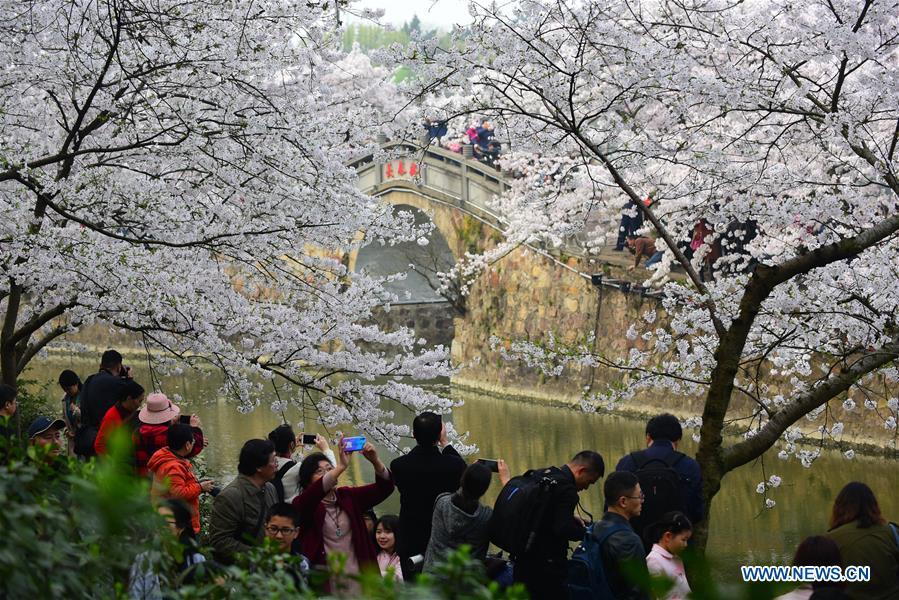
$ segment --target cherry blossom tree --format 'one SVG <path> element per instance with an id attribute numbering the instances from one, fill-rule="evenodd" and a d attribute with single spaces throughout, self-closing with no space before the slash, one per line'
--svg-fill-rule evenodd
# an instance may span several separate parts
<path id="1" fill-rule="evenodd" d="M 378 152 L 371 142 L 393 117 L 385 102 L 371 101 L 372 90 L 384 84 L 390 73 L 361 65 L 364 57 L 338 53 L 338 3 L 258 1 L 253 3 L 122 0 L 0 1 L 0 206 L 5 217 L 0 225 L 0 370 L 4 382 L 12 384 L 33 358 L 68 333 L 98 321 L 136 333 L 146 346 L 152 369 L 179 369 L 188 364 L 210 363 L 226 374 L 225 391 L 238 399 L 241 410 L 253 410 L 274 384 L 282 400 L 315 407 L 321 421 L 330 426 L 352 422 L 384 443 L 396 444 L 406 428 L 388 424 L 395 408 L 450 410 L 452 402 L 405 382 L 449 374 L 446 348 L 420 348 L 411 330 L 382 331 L 370 322 L 372 307 L 393 301 L 377 280 L 347 272 L 340 256 L 363 245 L 413 240 L 422 234 L 409 215 L 397 214 L 356 189 L 354 171 L 344 165 L 361 152 Z M 392 355 L 364 350 L 368 342 L 397 349 Z"/>
<path id="2" fill-rule="evenodd" d="M 585 407 L 632 398 L 651 388 L 704 397 L 697 457 L 703 470 L 705 499 L 710 506 L 727 473 L 757 459 L 778 443 L 781 457 L 811 464 L 818 452 L 798 447 L 801 421 L 825 419 L 820 435 L 842 439 L 841 411 L 856 409 L 854 397 L 879 414 L 886 429 L 896 429 L 897 403 L 889 392 L 897 382 L 899 274 L 896 151 L 899 140 L 899 5 L 895 0 L 825 1 L 811 3 L 639 0 L 586 1 L 522 0 L 513 10 L 473 4 L 474 25 L 446 49 L 420 45 L 396 51 L 414 63 L 419 86 L 410 93 L 444 107 L 447 116 L 477 114 L 489 116 L 512 151 L 503 164 L 534 164 L 537 156 L 559 157 L 563 170 L 549 177 L 519 179 L 498 205 L 513 229 L 532 242 L 560 240 L 598 223 L 589 233 L 600 244 L 613 235 L 624 203 L 638 206 L 665 248 L 667 262 L 681 265 L 688 281 L 666 285 L 665 320 L 650 312 L 627 335 L 643 345 L 623 357 L 597 354 L 590 345 L 565 349 L 551 339 L 542 344 L 517 343 L 504 351 L 553 372 L 567 364 L 598 365 L 629 372 L 629 386 L 586 397 Z M 731 251 L 714 264 L 714 279 L 701 276 L 709 252 L 730 242 Z M 690 258 L 685 251 L 698 222 L 710 230 Z M 727 426 L 740 425 L 745 434 L 735 442 L 723 436 Z M 707 521 L 697 533 L 701 546 L 707 541 Z M 775 475 L 764 489 L 781 484 Z"/>

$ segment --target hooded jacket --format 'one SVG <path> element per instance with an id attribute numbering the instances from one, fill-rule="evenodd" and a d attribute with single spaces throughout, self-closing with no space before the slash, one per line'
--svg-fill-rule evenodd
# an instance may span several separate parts
<path id="1" fill-rule="evenodd" d="M 166 446 L 153 453 L 147 465 L 148 470 L 153 473 L 153 480 L 151 490 L 151 497 L 155 500 L 163 498 L 175 498 L 183 500 L 192 508 L 192 526 L 196 534 L 200 532 L 199 499 L 202 489 L 193 471 L 191 463 L 186 459 L 176 455 Z"/>
<path id="2" fill-rule="evenodd" d="M 149 470 L 148 461 L 159 449 L 168 445 L 167 436 L 171 423 L 155 424 L 141 423 L 134 435 L 135 457 L 135 468 L 138 475 L 143 477 L 147 475 Z M 188 458 L 198 455 L 202 450 L 205 443 L 201 428 L 192 428 L 194 435 L 194 446 Z"/>
<path id="3" fill-rule="evenodd" d="M 471 546 L 471 557 L 484 561 L 489 545 L 488 524 L 493 512 L 491 508 L 479 504 L 473 515 L 467 513 L 452 503 L 452 494 L 446 493 L 438 497 L 434 508 L 431 535 L 426 551 L 423 570 L 429 572 L 451 551 L 464 544 Z"/>

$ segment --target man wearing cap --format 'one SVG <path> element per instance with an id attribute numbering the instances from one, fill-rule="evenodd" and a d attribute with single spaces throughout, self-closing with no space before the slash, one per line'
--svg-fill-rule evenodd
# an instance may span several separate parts
<path id="1" fill-rule="evenodd" d="M 165 394 L 157 392 L 149 395 L 145 404 L 138 414 L 139 423 L 135 436 L 135 468 L 138 475 L 143 476 L 148 476 L 148 462 L 155 452 L 168 445 L 167 436 L 169 428 L 174 424 L 179 423 L 181 413 L 180 408 L 169 399 Z M 200 453 L 205 444 L 199 417 L 192 414 L 189 418 L 189 426 L 193 429 L 194 443 L 190 452 L 185 458 L 191 458 Z"/>
<path id="2" fill-rule="evenodd" d="M 29 446 L 39 446 L 45 448 L 49 457 L 55 457 L 60 456 L 64 448 L 63 431 L 66 425 L 62 419 L 52 419 L 46 416 L 38 416 L 31 424 L 28 429 Z"/>

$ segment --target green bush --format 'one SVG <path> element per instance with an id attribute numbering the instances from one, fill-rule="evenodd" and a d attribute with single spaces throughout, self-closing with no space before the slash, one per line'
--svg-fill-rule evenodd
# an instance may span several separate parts
<path id="1" fill-rule="evenodd" d="M 211 562 L 199 565 L 192 573 L 192 581 L 186 583 L 176 567 L 178 545 L 151 504 L 147 479 L 134 477 L 127 457 L 131 450 L 127 434 L 122 430 L 111 439 L 110 454 L 103 460 L 84 463 L 63 457 L 51 457 L 41 448 L 20 448 L 17 442 L 0 439 L 0 457 L 6 456 L 0 467 L 0 529 L 3 533 L 0 549 L 0 598 L 87 597 L 103 599 L 127 597 L 129 574 L 135 563 L 158 574 L 163 595 L 172 599 L 318 597 L 290 572 L 299 572 L 298 558 L 280 555 L 269 545 L 257 548 L 239 558 L 237 565 L 224 567 Z M 464 548 L 447 560 L 434 577 L 422 577 L 418 584 L 399 584 L 374 572 L 352 577 L 362 588 L 363 597 L 386 600 L 475 598 L 480 600 L 525 598 L 520 588 L 503 594 L 495 583 L 488 583 L 478 562 Z M 335 560 L 332 568 L 313 577 L 320 584 L 341 571 L 341 561 Z M 213 554 L 200 548 L 205 557 Z"/>

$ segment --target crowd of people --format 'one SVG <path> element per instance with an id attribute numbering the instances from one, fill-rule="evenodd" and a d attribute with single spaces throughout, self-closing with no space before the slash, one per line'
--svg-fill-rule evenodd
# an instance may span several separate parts
<path id="1" fill-rule="evenodd" d="M 699 219 L 694 225 L 688 237 L 678 240 L 677 244 L 688 260 L 692 260 L 697 252 L 702 252 L 698 273 L 702 281 L 712 281 L 717 273 L 738 271 L 750 272 L 756 263 L 749 256 L 747 246 L 758 236 L 758 225 L 755 220 L 735 221 L 730 222 L 723 232 L 717 232 L 706 219 Z M 635 201 L 630 200 L 623 206 L 617 239 L 613 251 L 620 252 L 626 250 L 634 255 L 634 262 L 627 270 L 636 270 L 645 256 L 644 268 L 650 269 L 662 260 L 665 251 L 657 249 L 656 239 L 644 232 L 643 212 Z M 643 200 L 644 206 L 652 206 L 653 201 L 650 197 Z M 728 257 L 728 261 L 720 261 L 724 257 Z"/>
<path id="2" fill-rule="evenodd" d="M 426 118 L 423 124 L 430 142 L 435 142 L 440 146 L 455 153 L 464 154 L 465 147 L 470 147 L 473 157 L 485 164 L 498 168 L 497 162 L 502 151 L 502 145 L 495 138 L 493 125 L 487 119 L 478 119 L 463 131 L 455 132 L 451 134 L 446 121 L 438 121 Z"/>
<path id="3" fill-rule="evenodd" d="M 424 411 L 411 422 L 415 448 L 385 465 L 374 445 L 359 438 L 340 438 L 333 449 L 325 436 L 294 431 L 289 424 L 278 426 L 264 439 L 248 439 L 239 451 L 237 477 L 220 489 L 212 479 L 198 477 L 192 461 L 206 445 L 198 417 L 181 414 L 180 408 L 162 393 L 146 394 L 116 350 L 104 352 L 99 370 L 83 383 L 73 371 L 61 372 L 62 418 L 39 416 L 27 428 L 28 444 L 45 448 L 45 455 L 106 456 L 117 431 L 128 431 L 132 444 L 129 456 L 136 476 L 151 479 L 150 496 L 180 545 L 178 567 L 186 576 L 199 564 L 229 565 L 266 539 L 282 557 L 293 557 L 286 568 L 298 587 L 353 598 L 359 591 L 357 575 L 368 569 L 403 582 L 436 570 L 449 553 L 465 545 L 489 576 L 503 584 L 522 583 L 533 598 L 649 598 L 645 582 L 653 574 L 673 582 L 665 598 L 686 598 L 690 593 L 689 575 L 680 556 L 689 546 L 694 527 L 705 519 L 700 466 L 678 449 L 683 430 L 677 418 L 667 413 L 651 418 L 646 425 L 646 447 L 624 455 L 607 476 L 604 458 L 594 450 L 583 450 L 561 465 L 533 469 L 513 477 L 503 459 L 466 462 L 449 442 L 441 415 Z M 800 586 L 781 599 L 832 598 L 899 598 L 899 532 L 882 517 L 876 497 L 867 485 L 855 481 L 845 486 L 835 501 L 828 531 L 802 541 L 793 560 L 796 566 L 870 566 L 871 576 L 868 582 L 819 582 Z M 160 578 L 146 557 L 139 556 L 132 569 L 129 588 L 132 598 L 162 598 Z M 373 482 L 363 485 L 340 485 L 355 451 L 373 466 Z M 16 389 L 0 385 L 0 436 L 14 436 L 8 420 L 17 410 Z M 580 505 L 580 496 L 603 478 L 604 515 L 596 521 Z M 396 491 L 399 495 L 399 514 L 376 514 L 375 509 Z M 496 474 L 501 489 L 492 508 L 482 502 Z M 208 526 L 200 516 L 200 496 L 213 496 Z M 491 556 L 491 543 L 509 554 Z M 338 555 L 342 567 L 332 568 Z M 572 541 L 580 545 L 570 554 Z"/>

